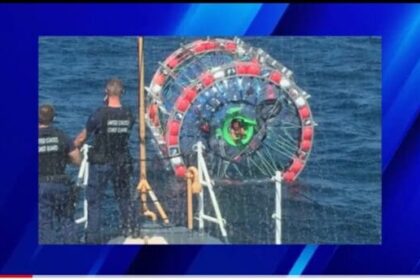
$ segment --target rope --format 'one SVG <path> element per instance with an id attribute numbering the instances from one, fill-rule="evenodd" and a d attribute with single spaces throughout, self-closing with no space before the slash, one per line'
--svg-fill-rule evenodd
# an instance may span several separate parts
<path id="1" fill-rule="evenodd" d="M 191 184 L 192 193 L 195 194 L 197 194 L 201 192 L 202 191 L 202 187 L 199 176 L 198 169 L 195 167 L 189 167 L 187 171 L 187 180 L 188 178 Z"/>

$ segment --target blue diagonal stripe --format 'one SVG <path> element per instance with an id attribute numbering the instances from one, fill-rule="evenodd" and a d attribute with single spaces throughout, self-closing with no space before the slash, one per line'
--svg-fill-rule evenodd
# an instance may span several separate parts
<path id="1" fill-rule="evenodd" d="M 289 272 L 289 275 L 301 275 L 304 270 L 309 262 L 313 256 L 318 247 L 317 245 L 307 245 L 305 247 Z"/>
<path id="2" fill-rule="evenodd" d="M 280 3 L 282 4 L 276 3 L 270 3 L 268 4 L 263 4 L 258 13 L 255 17 L 253 21 L 246 32 L 246 35 L 256 35 L 260 36 L 265 35 L 270 35 L 276 27 L 278 23 L 284 14 L 287 9 L 288 4 Z"/>
<path id="3" fill-rule="evenodd" d="M 198 4 L 196 5 L 191 5 L 188 10 L 184 15 L 182 21 L 179 23 L 174 35 L 196 35 L 200 36 L 207 35 L 211 36 L 220 35 L 224 35 L 228 36 L 235 35 L 244 35 L 261 8 L 262 4 Z"/>

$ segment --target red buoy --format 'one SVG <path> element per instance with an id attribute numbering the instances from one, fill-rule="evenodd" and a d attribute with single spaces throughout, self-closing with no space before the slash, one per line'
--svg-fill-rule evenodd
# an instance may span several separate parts
<path id="1" fill-rule="evenodd" d="M 248 74 L 255 75 L 260 75 L 261 69 L 260 65 L 257 63 L 256 62 L 249 64 L 249 65 L 247 70 Z"/>
<path id="2" fill-rule="evenodd" d="M 170 120 L 168 127 L 169 127 L 169 131 L 170 135 L 172 135 L 177 136 L 179 133 L 180 125 L 179 121 L 172 120 L 171 122 Z"/>
<path id="3" fill-rule="evenodd" d="M 213 50 L 217 48 L 217 42 L 211 40 L 207 41 L 204 41 L 200 40 L 195 43 L 192 50 L 196 53 L 200 53 L 205 51 L 209 51 Z"/>
<path id="4" fill-rule="evenodd" d="M 168 140 L 168 144 L 171 145 L 177 145 L 178 143 L 178 136 L 170 135 L 169 134 Z"/>
<path id="5" fill-rule="evenodd" d="M 235 64 L 236 73 L 239 74 L 245 74 L 256 75 L 260 75 L 261 71 L 261 67 L 258 63 L 254 62 L 239 62 Z"/>
<path id="6" fill-rule="evenodd" d="M 227 44 L 226 42 L 224 46 L 225 50 L 226 50 L 233 53 L 235 52 L 237 47 L 236 43 L 232 42 L 227 42 Z"/>
<path id="7" fill-rule="evenodd" d="M 172 69 L 176 67 L 179 63 L 179 61 L 176 57 L 172 56 L 167 59 L 167 63 L 166 63 L 168 67 Z"/>
<path id="8" fill-rule="evenodd" d="M 185 112 L 188 108 L 190 104 L 190 101 L 187 99 L 183 97 L 179 97 L 176 105 L 177 109 L 181 112 Z"/>
<path id="9" fill-rule="evenodd" d="M 205 50 L 204 41 L 200 40 L 198 41 L 196 41 L 194 45 L 192 50 L 197 53 L 203 52 Z"/>
<path id="10" fill-rule="evenodd" d="M 208 72 L 205 73 L 200 76 L 200 80 L 203 84 L 206 87 L 210 85 L 214 82 L 214 78 L 212 74 Z"/>
<path id="11" fill-rule="evenodd" d="M 175 167 L 175 175 L 178 177 L 185 177 L 186 172 L 187 170 L 185 166 L 183 165 L 179 165 Z"/>
<path id="12" fill-rule="evenodd" d="M 310 116 L 310 112 L 308 107 L 306 106 L 303 107 L 299 109 L 299 114 L 301 119 L 306 119 Z"/>
<path id="13" fill-rule="evenodd" d="M 158 107 L 157 109 L 157 104 L 153 104 L 149 106 L 149 117 L 151 120 L 155 119 L 155 118 L 157 115 Z"/>
<path id="14" fill-rule="evenodd" d="M 280 83 L 282 76 L 280 72 L 281 71 L 274 70 L 276 71 L 272 71 L 269 77 L 270 80 L 274 83 L 278 85 Z"/>
<path id="15" fill-rule="evenodd" d="M 295 173 L 290 171 L 288 171 L 284 173 L 283 176 L 283 180 L 286 182 L 291 182 L 293 181 L 295 177 Z"/>
<path id="16" fill-rule="evenodd" d="M 295 173 L 299 172 L 303 167 L 303 163 L 300 159 L 296 158 L 293 161 L 292 165 L 290 166 L 289 170 Z"/>
<path id="17" fill-rule="evenodd" d="M 238 62 L 237 64 L 236 62 L 235 69 L 237 74 L 247 74 L 248 68 L 248 64 L 244 62 Z"/>
<path id="18" fill-rule="evenodd" d="M 183 94 L 186 99 L 191 102 L 194 100 L 197 94 L 197 92 L 195 88 L 187 87 L 183 89 Z"/>
<path id="19" fill-rule="evenodd" d="M 216 41 L 210 40 L 209 41 L 205 41 L 204 44 L 205 50 L 210 51 L 216 49 L 218 45 Z"/>
<path id="20" fill-rule="evenodd" d="M 302 151 L 307 152 L 311 149 L 312 143 L 310 140 L 303 140 L 302 142 L 301 140 L 300 148 Z"/>
<path id="21" fill-rule="evenodd" d="M 165 76 L 161 73 L 158 73 L 154 76 L 153 81 L 154 83 L 161 86 L 164 84 L 165 80 Z"/>
<path id="22" fill-rule="evenodd" d="M 313 134 L 313 127 L 311 126 L 307 126 L 303 128 L 303 133 L 302 133 L 304 141 L 305 140 L 310 140 L 312 138 Z"/>

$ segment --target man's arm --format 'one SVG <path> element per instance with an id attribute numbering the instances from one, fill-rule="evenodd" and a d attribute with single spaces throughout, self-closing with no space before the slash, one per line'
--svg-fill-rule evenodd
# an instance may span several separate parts
<path id="1" fill-rule="evenodd" d="M 82 130 L 77 136 L 74 141 L 74 146 L 78 148 L 79 148 L 86 142 L 87 136 L 87 132 L 86 128 Z"/>
<path id="2" fill-rule="evenodd" d="M 99 128 L 101 119 L 103 114 L 101 110 L 97 110 L 91 115 L 89 117 L 85 127 L 77 136 L 74 140 L 74 146 L 80 149 L 82 146 L 87 140 L 87 138 Z"/>
<path id="3" fill-rule="evenodd" d="M 81 158 L 80 151 L 74 144 L 68 136 L 63 133 L 62 137 L 65 144 L 65 153 L 66 153 L 68 157 L 68 161 L 74 164 L 75 165 L 80 165 L 81 163 Z"/>
<path id="4" fill-rule="evenodd" d="M 70 158 L 70 162 L 78 166 L 81 164 L 81 156 L 80 152 L 78 148 L 76 148 L 68 154 L 69 158 Z"/>

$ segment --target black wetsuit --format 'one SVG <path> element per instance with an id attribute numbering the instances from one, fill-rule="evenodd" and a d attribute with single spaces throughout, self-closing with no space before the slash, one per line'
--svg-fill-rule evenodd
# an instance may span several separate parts
<path id="1" fill-rule="evenodd" d="M 74 216 L 76 193 L 72 183 L 65 173 L 65 169 L 69 158 L 68 154 L 75 149 L 72 142 L 65 133 L 58 129 L 50 126 L 45 128 L 39 128 L 38 145 L 39 171 L 39 242 L 44 244 L 59 243 L 77 243 L 76 226 L 74 222 Z"/>
<path id="2" fill-rule="evenodd" d="M 132 158 L 129 151 L 129 137 L 134 121 L 131 111 L 123 107 L 119 108 L 101 107 L 94 112 L 89 118 L 86 125 L 87 137 L 92 139 L 92 146 L 89 150 L 90 173 L 89 178 L 89 184 L 87 189 L 88 211 L 88 220 L 87 237 L 86 241 L 89 243 L 102 243 L 106 242 L 104 232 L 102 232 L 102 205 L 106 188 L 110 181 L 113 185 L 113 190 L 118 203 L 122 222 L 122 230 L 125 231 L 135 226 L 134 221 L 134 211 L 131 199 L 130 190 L 133 186 L 129 184 L 132 171 Z"/>

